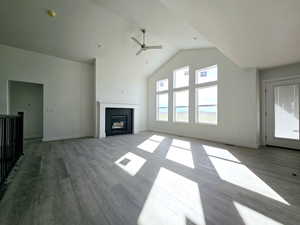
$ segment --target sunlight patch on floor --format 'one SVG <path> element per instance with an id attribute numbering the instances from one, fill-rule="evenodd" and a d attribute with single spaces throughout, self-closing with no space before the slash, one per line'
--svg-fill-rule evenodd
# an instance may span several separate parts
<path id="1" fill-rule="evenodd" d="M 161 142 L 166 138 L 163 136 L 157 135 L 153 135 L 148 139 L 150 139 L 154 141 Z"/>
<path id="2" fill-rule="evenodd" d="M 177 147 L 190 150 L 191 148 L 191 143 L 189 141 L 185 141 L 177 139 L 173 139 L 172 142 L 172 144 L 170 145 Z"/>
<path id="3" fill-rule="evenodd" d="M 115 162 L 115 164 L 131 175 L 134 176 L 135 176 L 138 171 L 139 171 L 146 161 L 145 159 L 137 155 L 130 152 L 127 153 Z"/>
<path id="4" fill-rule="evenodd" d="M 246 189 L 283 203 L 289 206 L 289 203 L 284 199 L 260 178 L 247 167 L 241 163 L 235 162 L 231 162 L 232 158 L 230 156 L 230 161 L 225 159 L 221 159 L 213 156 L 209 156 L 209 158 L 221 179 L 228 182 Z M 221 149 L 220 152 L 221 152 L 225 149 Z"/>
<path id="5" fill-rule="evenodd" d="M 167 159 L 178 163 L 191 168 L 195 168 L 194 166 L 192 152 L 189 150 L 184 149 L 172 146 L 171 145 L 166 156 Z"/>
<path id="6" fill-rule="evenodd" d="M 205 220 L 198 185 L 197 183 L 165 168 L 160 168 L 159 172 L 154 182 L 151 190 L 146 200 L 138 219 L 138 225 L 186 225 L 187 219 L 197 225 L 205 225 Z"/>
<path id="7" fill-rule="evenodd" d="M 245 224 L 246 225 L 283 225 L 283 224 L 276 221 L 250 208 L 239 203 L 234 201 L 233 203 L 240 215 Z"/>
<path id="8" fill-rule="evenodd" d="M 165 139 L 165 137 L 157 135 L 154 135 L 152 136 L 136 147 L 147 152 L 153 153 L 157 148 L 161 142 Z"/>
<path id="9" fill-rule="evenodd" d="M 149 139 L 145 140 L 144 142 L 137 146 L 138 148 L 147 152 L 153 153 L 156 150 L 160 143 Z"/>
<path id="10" fill-rule="evenodd" d="M 240 162 L 231 152 L 225 149 L 211 146 L 205 145 L 203 145 L 204 150 L 205 150 L 207 155 L 225 159 L 237 162 Z"/>

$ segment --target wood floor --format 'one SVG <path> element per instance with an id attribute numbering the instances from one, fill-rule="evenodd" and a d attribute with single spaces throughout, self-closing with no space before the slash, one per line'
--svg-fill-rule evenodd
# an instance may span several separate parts
<path id="1" fill-rule="evenodd" d="M 277 225 L 281 224 L 300 225 L 300 151 L 267 148 L 257 150 L 223 145 L 192 139 L 148 132 L 138 134 L 110 137 L 103 139 L 81 139 L 43 143 L 27 143 L 24 158 L 0 203 L 0 225 L 7 225 L 107 225 L 128 225 L 132 224 L 147 225 L 211 225 L 216 224 L 227 225 Z"/>

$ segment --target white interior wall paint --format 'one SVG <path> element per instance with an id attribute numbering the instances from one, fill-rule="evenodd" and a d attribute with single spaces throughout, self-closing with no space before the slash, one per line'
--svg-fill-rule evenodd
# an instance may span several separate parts
<path id="1" fill-rule="evenodd" d="M 256 69 L 241 69 L 215 48 L 209 48 L 205 49 L 187 50 L 180 51 L 175 56 L 149 77 L 148 82 L 148 126 L 150 130 L 170 133 L 232 144 L 257 148 L 260 144 L 259 137 L 259 97 L 258 74 Z M 172 102 L 172 94 L 169 94 L 169 122 L 162 122 L 156 121 L 155 114 L 156 103 L 155 90 L 155 81 L 164 78 L 169 78 L 169 87 L 172 87 L 172 75 L 174 70 L 187 65 L 190 67 L 190 116 L 191 120 L 189 124 L 171 122 L 173 117 Z M 210 66 L 218 64 L 218 125 L 195 124 L 194 120 L 195 114 L 193 109 L 195 108 L 194 74 L 196 69 Z"/>
<path id="2" fill-rule="evenodd" d="M 261 125 L 262 121 L 261 112 L 261 97 L 262 93 L 261 88 L 260 75 L 258 70 L 256 70 L 256 103 L 256 116 L 257 120 L 256 123 L 257 133 L 256 131 L 257 137 L 256 137 L 258 144 L 258 145 L 262 145 L 263 142 L 261 138 L 262 134 L 262 129 Z"/>
<path id="3" fill-rule="evenodd" d="M 98 127 L 99 121 L 98 123 L 99 113 L 97 102 L 96 92 L 97 88 L 97 84 L 96 79 L 97 75 L 96 58 L 93 61 L 93 89 L 94 87 L 93 95 L 93 99 L 94 103 L 93 108 L 93 115 L 94 121 L 93 119 L 94 125 L 94 136 L 95 138 L 99 137 L 99 125 Z"/>
<path id="4" fill-rule="evenodd" d="M 139 116 L 138 127 L 134 127 L 138 131 L 146 130 L 147 110 L 146 112 L 147 103 L 146 105 L 147 97 L 147 78 L 141 74 L 136 71 L 141 71 L 136 68 L 144 65 L 135 63 L 130 61 L 129 57 L 127 61 L 123 61 L 113 60 L 113 57 L 108 60 L 107 58 L 96 58 L 96 100 L 101 103 L 105 103 L 133 105 L 138 106 L 139 110 Z"/>
<path id="5" fill-rule="evenodd" d="M 296 63 L 294 64 L 293 64 L 277 67 L 272 68 L 268 69 L 264 69 L 259 71 L 261 80 L 269 80 L 273 79 L 282 78 L 290 76 L 295 76 L 300 75 L 300 63 Z"/>
<path id="6" fill-rule="evenodd" d="M 24 138 L 43 138 L 43 85 L 39 84 L 21 82 L 17 82 L 11 81 L 9 84 L 9 94 L 10 110 L 10 114 L 16 114 L 19 112 L 24 112 Z"/>
<path id="7" fill-rule="evenodd" d="M 0 45 L 0 113 L 5 114 L 8 112 L 8 80 L 39 83 L 44 85 L 44 140 L 52 140 L 90 136 L 94 134 L 93 106 L 94 102 L 93 96 L 94 92 L 93 79 L 93 66 L 88 64 L 75 62 L 37 53 Z"/>

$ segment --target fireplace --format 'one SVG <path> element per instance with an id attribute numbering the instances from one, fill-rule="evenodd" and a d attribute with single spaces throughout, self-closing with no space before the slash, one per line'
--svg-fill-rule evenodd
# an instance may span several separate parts
<path id="1" fill-rule="evenodd" d="M 125 134 L 132 134 L 133 132 L 133 109 L 127 108 L 106 108 L 105 111 L 105 130 L 106 136 L 116 135 Z"/>

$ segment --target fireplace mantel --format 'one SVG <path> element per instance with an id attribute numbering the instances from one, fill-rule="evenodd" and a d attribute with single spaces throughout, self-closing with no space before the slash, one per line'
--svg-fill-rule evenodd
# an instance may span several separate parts
<path id="1" fill-rule="evenodd" d="M 98 134 L 97 135 L 98 138 L 102 138 L 106 137 L 105 130 L 105 114 L 106 108 L 126 108 L 133 109 L 134 111 L 133 116 L 134 114 L 134 119 L 133 117 L 134 122 L 133 125 L 134 123 L 133 133 L 137 133 L 138 132 L 139 122 L 139 105 L 133 104 L 113 103 L 101 102 L 97 101 L 97 124 L 96 122 Z"/>

